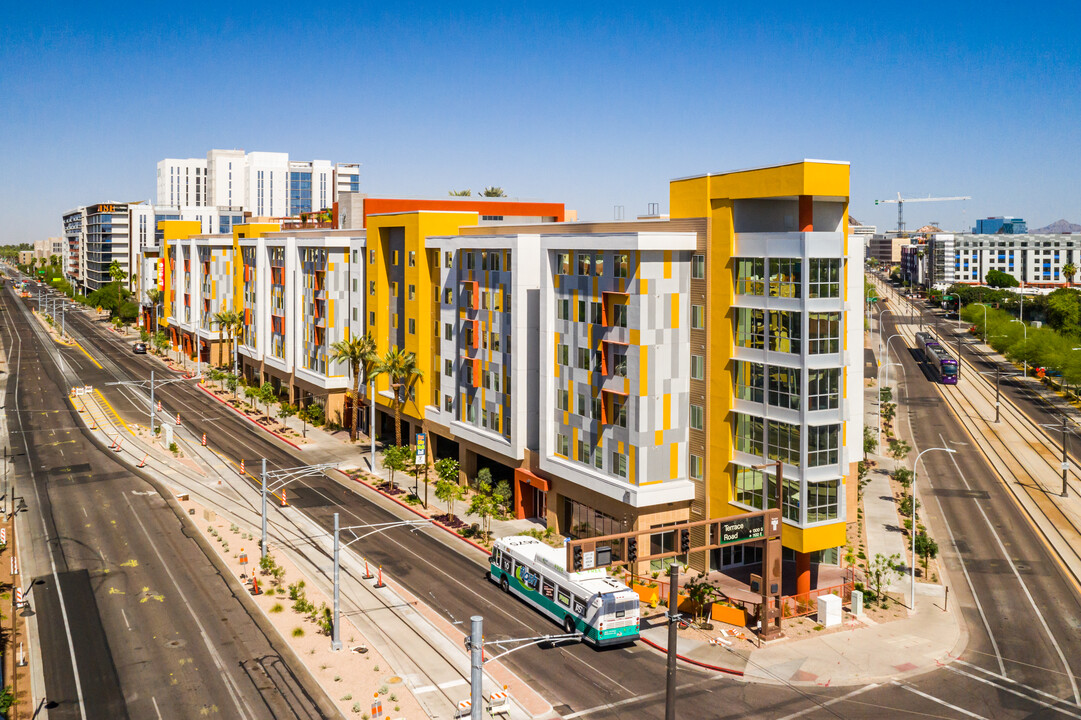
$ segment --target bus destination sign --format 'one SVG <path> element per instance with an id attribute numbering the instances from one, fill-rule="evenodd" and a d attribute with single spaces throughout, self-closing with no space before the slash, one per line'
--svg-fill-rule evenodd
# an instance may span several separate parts
<path id="1" fill-rule="evenodd" d="M 760 539 L 765 537 L 765 524 L 766 519 L 764 515 L 752 515 L 719 522 L 719 536 L 716 540 L 716 544 L 722 545 Z"/>

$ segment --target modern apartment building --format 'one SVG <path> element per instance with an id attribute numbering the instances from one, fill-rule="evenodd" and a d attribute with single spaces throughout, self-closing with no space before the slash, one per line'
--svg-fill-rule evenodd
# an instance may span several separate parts
<path id="1" fill-rule="evenodd" d="M 83 224 L 85 209 L 80 207 L 66 212 L 62 215 L 63 229 L 63 236 L 67 245 L 65 256 L 64 272 L 68 279 L 77 283 L 79 278 L 85 276 L 85 244 L 86 240 Z"/>
<path id="2" fill-rule="evenodd" d="M 206 158 L 164 159 L 157 164 L 157 203 L 163 205 L 218 206 L 236 208 L 255 217 L 291 217 L 332 208 L 340 192 L 359 192 L 359 163 L 333 163 L 323 160 L 291 161 L 288 153 L 250 152 L 214 149 L 209 151 Z"/>
<path id="3" fill-rule="evenodd" d="M 1068 277 L 1063 270 L 1069 265 L 1081 268 L 1081 236 L 1068 234 L 1013 234 L 1003 233 L 988 235 L 937 233 L 929 237 L 928 248 L 931 259 L 928 275 L 930 285 L 947 285 L 955 283 L 984 284 L 988 271 L 995 270 L 1011 275 L 1026 287 L 1060 287 L 1071 283 L 1078 276 Z"/>
<path id="4" fill-rule="evenodd" d="M 1028 230 L 1026 221 L 1022 218 L 997 216 L 976 220 L 976 226 L 972 229 L 973 234 L 1027 234 Z"/>

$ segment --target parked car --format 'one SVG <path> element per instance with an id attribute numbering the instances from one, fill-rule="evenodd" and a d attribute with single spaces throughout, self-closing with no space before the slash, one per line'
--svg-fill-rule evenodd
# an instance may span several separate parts
<path id="1" fill-rule="evenodd" d="M 142 342 L 138 342 L 133 344 L 133 354 L 146 354 L 147 350 L 147 345 Z"/>

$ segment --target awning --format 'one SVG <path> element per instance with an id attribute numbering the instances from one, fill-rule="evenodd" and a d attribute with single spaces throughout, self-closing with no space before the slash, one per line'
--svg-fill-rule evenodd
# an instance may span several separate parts
<path id="1" fill-rule="evenodd" d="M 515 468 L 515 482 L 527 484 L 544 492 L 548 492 L 550 488 L 548 481 L 540 477 L 528 470 L 523 468 Z"/>

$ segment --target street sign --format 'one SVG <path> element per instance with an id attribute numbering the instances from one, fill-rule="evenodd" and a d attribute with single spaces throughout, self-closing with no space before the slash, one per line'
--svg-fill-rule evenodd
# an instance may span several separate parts
<path id="1" fill-rule="evenodd" d="M 583 570 L 593 569 L 596 565 L 596 553 L 593 551 L 583 552 L 582 567 Z"/>
<path id="2" fill-rule="evenodd" d="M 426 464 L 426 437 L 424 433 L 417 433 L 415 463 L 415 465 L 422 465 Z"/>
<path id="3" fill-rule="evenodd" d="M 722 545 L 743 542 L 764 537 L 766 515 L 751 515 L 718 523 L 719 531 L 719 537 L 715 539 L 716 543 Z"/>

